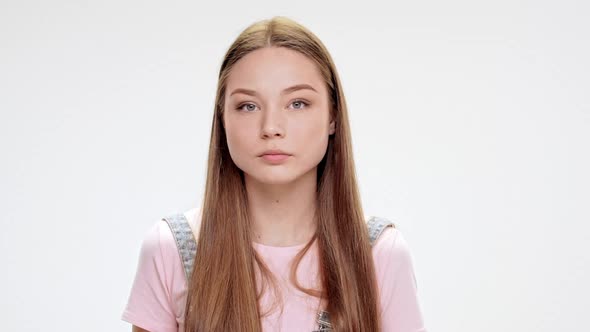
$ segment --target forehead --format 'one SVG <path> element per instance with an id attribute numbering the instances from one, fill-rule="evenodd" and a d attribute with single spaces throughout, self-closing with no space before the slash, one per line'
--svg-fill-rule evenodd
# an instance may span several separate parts
<path id="1" fill-rule="evenodd" d="M 282 47 L 266 47 L 254 51 L 248 54 L 238 61 L 231 70 L 227 82 L 227 89 L 230 91 L 235 88 L 247 88 L 254 89 L 262 93 L 273 93 L 291 85 L 305 83 L 312 85 L 318 91 L 323 90 L 324 82 L 315 62 L 299 52 Z"/>

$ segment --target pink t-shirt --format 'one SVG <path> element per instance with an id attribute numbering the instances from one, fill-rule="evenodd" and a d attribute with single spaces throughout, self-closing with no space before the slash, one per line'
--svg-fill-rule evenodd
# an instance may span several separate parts
<path id="1" fill-rule="evenodd" d="M 184 313 L 187 286 L 183 268 L 173 235 L 166 222 L 160 219 L 147 233 L 142 243 L 136 273 L 127 304 L 120 319 L 152 332 L 184 332 Z M 397 228 L 386 227 L 374 244 L 372 250 L 380 295 L 380 313 L 383 331 L 394 332 L 426 332 L 417 294 L 417 284 L 413 268 L 412 257 L 405 239 Z M 283 298 L 283 312 L 281 317 L 279 307 L 262 319 L 263 332 L 311 331 L 317 327 L 316 323 L 319 300 L 298 290 L 288 282 L 290 261 L 304 245 L 285 247 L 269 246 L 253 242 L 254 247 L 277 278 L 280 285 Z M 318 286 L 317 240 L 302 259 L 297 270 L 297 277 L 302 286 L 310 288 Z M 183 212 L 194 230 L 197 225 L 198 208 Z M 261 310 L 266 311 L 272 302 L 272 292 L 266 291 L 261 299 Z"/>

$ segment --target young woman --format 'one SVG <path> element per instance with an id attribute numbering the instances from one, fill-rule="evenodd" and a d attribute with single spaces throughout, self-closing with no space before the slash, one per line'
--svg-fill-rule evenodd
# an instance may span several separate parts
<path id="1" fill-rule="evenodd" d="M 322 42 L 306 28 L 284 16 L 253 23 L 243 31 L 227 52 L 221 65 L 212 128 L 206 186 L 201 206 L 157 222 L 143 241 L 136 276 L 122 319 L 132 324 L 134 331 L 170 332 L 235 331 L 347 331 L 425 332 L 419 304 L 411 254 L 401 232 L 385 218 L 364 216 L 356 181 L 347 108 L 340 81 L 334 63 Z M 180 225 L 185 219 L 189 226 L 188 238 L 172 225 Z M 193 236 L 196 241 L 192 255 L 189 246 L 180 242 Z"/>

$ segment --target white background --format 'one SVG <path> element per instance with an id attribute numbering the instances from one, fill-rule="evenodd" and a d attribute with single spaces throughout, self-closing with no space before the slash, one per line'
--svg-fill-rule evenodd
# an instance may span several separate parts
<path id="1" fill-rule="evenodd" d="M 411 247 L 425 322 L 429 332 L 590 331 L 590 244 L 590 97 L 590 26 L 588 1 L 413 1 L 374 3 L 278 2 L 116 1 L 2 1 L 0 8 L 0 225 L 0 330 L 9 331 L 130 331 L 131 327 L 120 319 L 134 276 L 140 243 L 147 230 L 163 215 L 195 207 L 203 190 L 217 74 L 225 51 L 243 28 L 257 20 L 283 14 L 307 26 L 326 44 L 336 62 L 349 106 L 356 164 L 365 212 L 394 219 Z"/>

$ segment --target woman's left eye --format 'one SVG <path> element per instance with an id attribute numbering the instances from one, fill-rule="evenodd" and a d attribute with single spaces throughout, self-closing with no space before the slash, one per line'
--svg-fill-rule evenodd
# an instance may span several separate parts
<path id="1" fill-rule="evenodd" d="M 310 105 L 306 102 L 302 100 L 296 100 L 292 102 L 291 105 L 297 104 L 301 104 L 305 105 L 305 107 L 309 106 Z M 301 109 L 304 107 L 296 107 L 296 109 Z"/>

